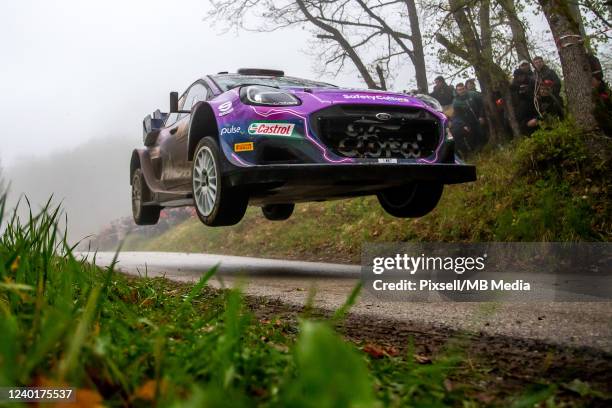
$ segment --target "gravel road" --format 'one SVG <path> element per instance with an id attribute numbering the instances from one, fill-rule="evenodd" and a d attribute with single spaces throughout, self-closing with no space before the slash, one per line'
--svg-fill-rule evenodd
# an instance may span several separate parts
<path id="1" fill-rule="evenodd" d="M 496 336 L 504 336 L 538 341 L 562 346 L 587 347 L 612 354 L 612 303 L 430 303 L 382 302 L 363 290 L 358 301 L 351 310 L 353 314 L 374 319 L 386 319 L 431 326 L 438 329 L 462 330 Z M 124 273 L 134 275 L 163 276 L 174 281 L 191 282 L 196 280 L 212 266 L 219 264 L 219 271 L 211 283 L 214 287 L 230 287 L 236 284 L 242 285 L 244 292 L 251 295 L 277 299 L 287 304 L 299 306 L 305 303 L 311 290 L 316 290 L 315 306 L 325 309 L 335 309 L 343 303 L 353 287 L 358 283 L 360 275 L 360 265 L 350 265 L 279 260 L 219 255 L 146 252 L 125 252 L 120 254 L 116 268 Z M 108 266 L 112 261 L 114 253 L 102 253 L 96 254 L 95 263 L 100 266 Z"/>

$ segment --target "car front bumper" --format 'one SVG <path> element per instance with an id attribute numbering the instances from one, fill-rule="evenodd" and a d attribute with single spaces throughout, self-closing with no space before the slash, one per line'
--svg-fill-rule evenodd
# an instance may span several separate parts
<path id="1" fill-rule="evenodd" d="M 446 184 L 453 184 L 476 181 L 476 166 L 464 164 L 424 164 L 420 163 L 406 164 L 354 163 L 349 164 L 288 164 L 252 166 L 241 168 L 236 168 L 226 173 L 231 186 L 249 186 L 266 185 L 270 188 L 280 187 L 285 185 L 298 186 L 374 186 L 389 187 L 405 185 L 416 182 L 426 182 Z"/>

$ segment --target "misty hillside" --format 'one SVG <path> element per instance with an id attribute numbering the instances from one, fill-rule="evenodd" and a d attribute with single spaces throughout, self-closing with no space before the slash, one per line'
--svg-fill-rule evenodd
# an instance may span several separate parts
<path id="1" fill-rule="evenodd" d="M 10 184 L 8 208 L 12 210 L 20 196 L 25 193 L 36 210 L 53 195 L 53 203 L 63 203 L 62 208 L 68 216 L 68 221 L 70 234 L 69 239 L 73 242 L 97 231 L 112 219 L 131 214 L 129 175 L 129 162 L 132 149 L 138 142 L 137 137 L 131 136 L 123 139 L 116 138 L 98 139 L 79 145 L 71 150 L 46 156 L 20 160 L 17 164 L 4 169 L 4 177 Z M 25 211 L 25 205 L 21 205 L 21 212 Z"/>

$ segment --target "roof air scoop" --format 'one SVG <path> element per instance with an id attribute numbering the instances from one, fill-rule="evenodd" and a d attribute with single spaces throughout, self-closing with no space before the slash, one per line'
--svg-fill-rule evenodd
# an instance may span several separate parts
<path id="1" fill-rule="evenodd" d="M 269 76 L 275 76 L 280 77 L 284 76 L 284 71 L 278 70 L 267 69 L 251 68 L 240 68 L 237 72 L 238 74 L 245 75 Z"/>

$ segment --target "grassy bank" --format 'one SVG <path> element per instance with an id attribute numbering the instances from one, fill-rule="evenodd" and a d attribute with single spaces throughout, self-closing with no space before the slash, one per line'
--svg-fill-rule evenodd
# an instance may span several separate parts
<path id="1" fill-rule="evenodd" d="M 608 400 L 607 391 L 597 391 L 575 369 L 551 370 L 554 375 L 566 370 L 559 382 L 539 377 L 514 376 L 522 380 L 508 383 L 498 379 L 512 368 L 508 364 L 495 368 L 496 363 L 477 354 L 467 356 L 470 339 L 459 336 L 422 356 L 409 343 L 402 348 L 344 340 L 334 329 L 341 323 L 357 292 L 347 300 L 346 306 L 331 316 L 315 315 L 309 307 L 292 319 L 270 316 L 263 318 L 255 316 L 253 309 L 266 309 L 266 304 L 257 299 L 245 300 L 238 290 L 217 291 L 207 287 L 206 282 L 214 273 L 213 269 L 195 285 L 177 284 L 161 279 L 131 278 L 115 273 L 112 268 L 101 270 L 74 258 L 66 243 L 58 239 L 56 225 L 59 209 L 33 216 L 23 225 L 15 216 L 5 227 L 0 243 L 0 386 L 76 387 L 77 406 L 221 406 L 362 407 L 389 406 L 461 406 L 502 405 L 529 406 L 545 400 L 548 407 L 560 403 L 579 406 L 592 403 L 605 404 Z M 541 372 L 548 372 L 554 358 L 551 354 Z M 568 367 L 567 356 L 562 354 L 564 367 Z"/>
<path id="2" fill-rule="evenodd" d="M 447 187 L 437 209 L 421 219 L 397 219 L 385 214 L 374 197 L 298 205 L 292 218 L 284 222 L 265 221 L 258 208 L 250 208 L 244 220 L 236 226 L 225 228 L 207 228 L 195 219 L 189 220 L 159 236 L 151 238 L 132 237 L 126 242 L 125 249 L 140 250 L 222 253 L 226 254 L 332 260 L 351 262 L 359 261 L 362 242 L 407 241 L 609 241 L 612 237 L 611 185 L 609 181 L 610 163 L 591 158 L 583 137 L 571 125 L 563 124 L 553 130 L 539 131 L 530 138 L 508 144 L 502 148 L 484 152 L 473 160 L 478 168 L 478 182 Z"/>

